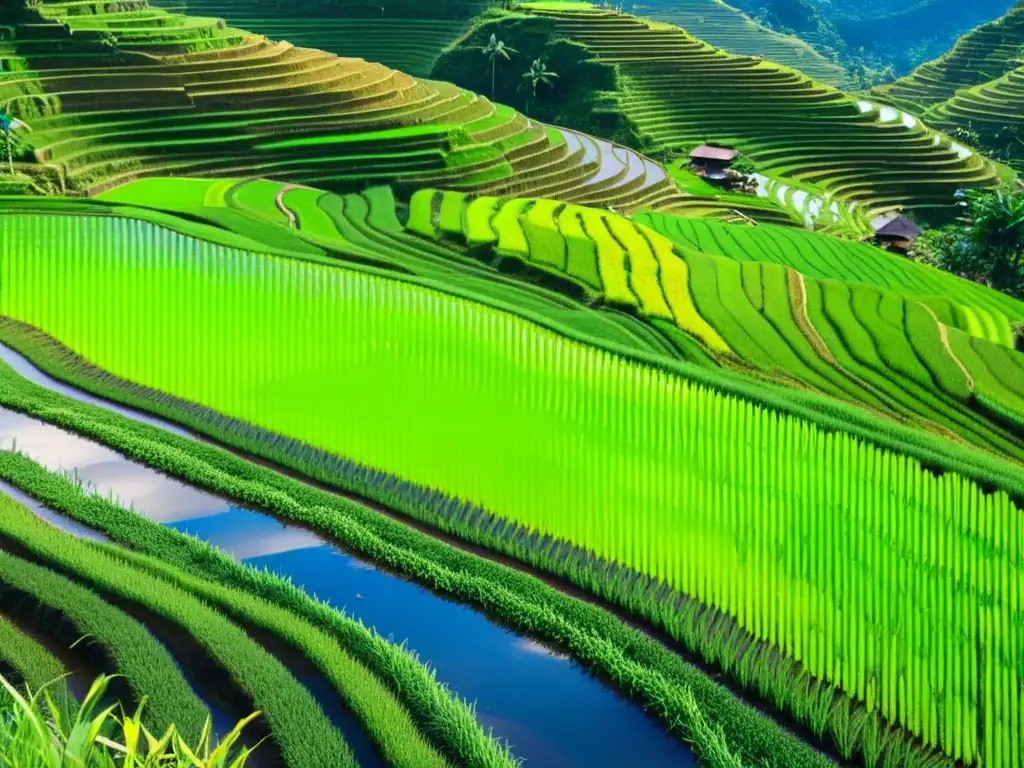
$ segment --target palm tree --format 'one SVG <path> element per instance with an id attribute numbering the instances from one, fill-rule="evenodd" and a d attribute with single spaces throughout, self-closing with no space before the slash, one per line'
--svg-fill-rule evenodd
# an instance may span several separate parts
<path id="1" fill-rule="evenodd" d="M 546 64 L 546 59 L 542 57 L 534 59 L 529 70 L 521 76 L 523 79 L 519 88 L 530 87 L 530 95 L 527 100 L 526 109 L 526 116 L 529 117 L 530 106 L 536 98 L 537 90 L 538 85 L 542 83 L 551 86 L 553 78 L 558 78 L 558 74 L 547 69 Z"/>
<path id="2" fill-rule="evenodd" d="M 6 151 L 8 159 L 8 167 L 10 175 L 14 176 L 13 157 L 11 135 L 12 131 L 22 128 L 30 130 L 28 126 L 24 122 L 13 117 L 9 111 L 9 105 L 0 109 L 0 131 L 2 131 L 5 137 Z"/>
<path id="3" fill-rule="evenodd" d="M 516 53 L 516 50 L 508 46 L 502 41 L 497 40 L 496 34 L 491 34 L 488 45 L 482 49 L 483 53 L 490 60 L 492 75 L 492 79 L 491 98 L 494 99 L 496 87 L 496 69 L 498 58 L 501 57 L 506 60 L 510 60 L 510 54 Z"/>

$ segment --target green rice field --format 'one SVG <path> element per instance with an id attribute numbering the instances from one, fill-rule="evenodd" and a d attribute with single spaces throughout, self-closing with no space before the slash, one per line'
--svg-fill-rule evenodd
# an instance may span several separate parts
<path id="1" fill-rule="evenodd" d="M 300 8 L 264 0 L 5 1 L 0 7 L 0 683 L 0 764 L 28 768 L 856 768 L 1024 768 L 1024 306 L 1011 280 L 1019 223 L 997 218 L 1018 203 L 1014 158 L 990 149 L 1015 121 L 1014 12 L 965 36 L 950 54 L 869 95 L 844 93 L 853 80 L 840 65 L 716 0 L 660 0 L 654 8 L 563 2 L 312 2 Z M 492 85 L 450 82 L 465 64 Z M 950 265 L 956 253 L 1003 261 L 990 265 Z"/>

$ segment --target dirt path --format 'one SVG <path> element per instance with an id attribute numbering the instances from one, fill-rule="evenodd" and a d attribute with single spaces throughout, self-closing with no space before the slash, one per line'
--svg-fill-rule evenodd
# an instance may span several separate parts
<path id="1" fill-rule="evenodd" d="M 300 185 L 288 184 L 281 187 L 275 197 L 275 203 L 277 207 L 289 220 L 289 224 L 292 229 L 298 229 L 298 219 L 294 212 L 289 209 L 284 203 L 283 199 L 285 194 L 292 190 L 300 188 Z"/>
<path id="2" fill-rule="evenodd" d="M 923 303 L 919 302 L 932 317 L 935 321 L 938 327 L 941 342 L 946 351 L 960 369 L 966 380 L 970 392 L 974 394 L 975 388 L 975 384 L 972 376 L 966 367 L 954 352 L 949 344 L 948 327 L 943 323 L 939 319 L 935 313 L 930 307 Z"/>
<path id="3" fill-rule="evenodd" d="M 804 277 L 801 273 L 791 268 L 787 268 L 787 276 L 789 281 L 791 296 L 794 300 L 793 313 L 794 320 L 814 349 L 818 356 L 831 365 L 839 368 L 838 363 L 810 320 L 807 310 L 807 295 Z"/>

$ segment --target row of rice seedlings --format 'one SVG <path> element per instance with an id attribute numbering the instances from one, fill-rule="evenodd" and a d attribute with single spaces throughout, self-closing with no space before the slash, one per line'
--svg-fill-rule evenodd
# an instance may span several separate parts
<path id="1" fill-rule="evenodd" d="M 253 750 L 250 746 L 234 750 L 244 728 L 258 713 L 241 721 L 219 740 L 214 741 L 210 717 L 196 742 L 188 740 L 172 725 L 164 732 L 152 733 L 143 720 L 144 703 L 132 715 L 123 712 L 118 716 L 114 707 L 101 708 L 113 677 L 105 675 L 96 678 L 78 709 L 71 716 L 62 708 L 53 691 L 63 685 L 60 679 L 47 680 L 39 687 L 28 686 L 20 689 L 0 674 L 0 694 L 12 702 L 0 718 L 0 751 L 5 765 L 38 768 L 64 768 L 71 765 L 93 768 L 114 768 L 119 765 L 135 768 L 244 768 Z"/>
<path id="2" fill-rule="evenodd" d="M 200 573 L 285 606 L 336 637 L 348 651 L 390 686 L 426 732 L 464 762 L 473 754 L 481 765 L 500 766 L 514 764 L 507 745 L 482 730 L 475 717 L 473 706 L 452 692 L 405 647 L 390 643 L 372 629 L 313 598 L 289 582 L 239 565 L 202 543 L 156 524 L 136 536 L 139 517 L 133 513 L 121 518 L 126 527 L 112 531 L 110 517 L 84 518 L 85 522 L 138 549 L 174 562 L 192 573 Z M 262 478 L 290 484 L 291 489 L 322 493 L 262 467 L 206 445 L 183 439 L 169 446 L 163 441 L 176 440 L 175 436 L 32 385 L 1 363 L 0 374 L 4 381 L 0 396 L 4 405 L 92 437 L 134 459 L 212 491 L 314 525 L 324 521 L 293 515 L 301 507 L 273 485 L 242 480 L 252 471 Z M 53 486 L 36 476 L 31 486 L 33 494 L 57 509 L 76 517 L 91 505 L 62 508 L 60 486 Z M 362 522 L 383 523 L 430 543 L 431 539 L 339 498 L 348 507 L 365 513 Z M 20 454 L 0 452 L 0 465 L 7 467 Z M 35 360 L 52 371 L 52 362 L 36 356 Z M 7 478 L 19 485 L 25 479 L 14 473 Z M 5 342 L 19 345 L 18 336 L 7 336 Z M 337 497 L 321 494 L 330 504 Z M 42 492 L 56 488 L 52 496 Z"/>
<path id="3" fill-rule="evenodd" d="M 191 565 L 179 569 L 156 558 L 131 551 L 110 547 L 105 554 L 132 570 L 144 570 L 194 596 L 198 596 L 244 626 L 256 626 L 282 639 L 310 660 L 334 687 L 394 768 L 442 768 L 449 764 L 421 736 L 406 711 L 385 685 L 342 647 L 337 639 L 291 612 L 247 591 L 227 586 L 221 582 L 193 577 Z M 170 530 L 106 500 L 89 495 L 74 475 L 54 476 L 21 454 L 4 450 L 0 455 L 0 473 L 30 493 L 43 495 L 43 487 L 60 499 L 49 498 L 48 503 L 60 508 L 87 507 L 94 516 L 84 515 L 90 522 L 115 519 L 141 536 L 179 545 L 190 539 L 176 532 L 162 537 L 157 531 Z M 506 762 L 489 760 L 482 754 L 476 765 L 502 767 Z M 208 557 L 225 557 L 201 543 L 198 548 Z"/>
<path id="4" fill-rule="evenodd" d="M 877 285 L 912 297 L 930 306 L 944 323 L 984 339 L 1009 347 L 1013 347 L 1012 328 L 1014 324 L 1024 318 L 1024 304 L 985 286 L 961 279 L 952 274 L 931 269 L 878 248 L 860 243 L 822 236 L 800 230 L 769 225 L 757 227 L 735 226 L 704 219 L 691 219 L 650 212 L 636 215 L 633 221 L 646 225 L 684 247 L 726 256 L 739 261 L 774 262 L 797 270 L 809 278 L 833 279 Z"/>
<path id="5" fill-rule="evenodd" d="M 619 630 L 648 643 L 648 639 L 590 605 L 559 595 L 537 580 L 438 543 L 421 534 L 351 502 L 302 485 L 255 465 L 187 440 L 185 452 L 110 426 L 101 426 L 105 441 L 129 455 L 145 456 L 149 464 L 173 473 L 185 473 L 190 481 L 249 504 L 256 503 L 296 521 L 329 533 L 349 550 L 386 564 L 390 569 L 484 607 L 507 623 L 569 650 L 579 659 L 599 670 L 643 702 L 710 761 L 723 754 L 720 734 L 724 721 L 742 731 L 742 738 L 731 732 L 729 743 L 741 743 L 743 753 L 762 759 L 784 757 L 789 766 L 825 766 L 828 761 L 731 696 L 660 645 L 651 644 L 675 665 L 660 670 L 630 652 L 630 643 L 609 639 Z M 286 580 L 242 566 L 204 543 L 139 516 L 99 496 L 83 496 L 81 486 L 68 476 L 55 476 L 31 460 L 14 452 L 0 452 L 0 476 L 42 500 L 47 506 L 102 531 L 141 554 L 123 551 L 120 556 L 154 567 L 149 554 L 177 568 L 175 579 L 182 583 L 184 573 L 199 574 L 214 582 L 237 587 L 282 605 L 336 635 L 342 635 L 345 623 L 339 613 L 313 600 Z M 505 765 L 513 760 L 507 756 L 496 762 L 491 751 L 480 748 L 475 728 L 449 728 L 446 738 L 471 765 Z M 284 490 L 271 488 L 259 480 L 243 479 L 247 468 L 263 478 L 272 478 L 341 506 L 329 508 L 295 500 Z M 411 688 L 405 666 L 392 660 L 385 669 L 403 691 Z M 239 463 L 234 471 L 211 468 L 192 451 Z M 449 698 L 435 696 L 423 703 L 438 713 L 451 706 Z M 67 426 L 94 435 L 98 425 L 82 418 Z M 567 606 L 605 624 L 591 627 L 563 609 Z M 689 701 L 698 697 L 703 713 L 698 721 Z M 372 645 L 395 649 L 374 635 Z M 210 592 L 189 582 L 189 589 Z"/>
<path id="6" fill-rule="evenodd" d="M 18 543 L 40 560 L 85 582 L 101 592 L 150 610 L 177 625 L 203 647 L 213 660 L 231 676 L 232 681 L 261 711 L 286 764 L 298 768 L 337 768 L 356 765 L 355 759 L 340 733 L 323 713 L 312 694 L 275 658 L 254 642 L 239 628 L 193 595 L 167 581 L 120 561 L 102 545 L 79 540 L 45 523 L 8 497 L 0 497 L 0 534 Z M 160 688 L 141 687 L 142 693 L 158 704 L 163 697 Z M 41 578 L 55 575 L 41 567 L 18 563 L 22 571 L 33 570 Z M 2 575 L 6 581 L 9 568 L 5 568 Z M 182 723 L 176 717 L 167 723 Z"/>
<path id="7" fill-rule="evenodd" d="M 42 329 L 97 365 L 120 376 L 492 509 L 510 522 L 572 543 L 656 578 L 735 617 L 742 626 L 923 740 L 968 763 L 1019 765 L 1020 687 L 1020 598 L 1013 586 L 1020 568 L 1021 513 L 1005 492 L 990 493 L 955 472 L 933 475 L 919 461 L 564 337 L 516 317 L 424 288 L 359 272 L 212 247 L 138 222 L 25 216 L 14 221 L 1 258 L 0 311 Z M 45 242 L 63 242 L 62 250 L 38 247 Z"/>
<path id="8" fill-rule="evenodd" d="M 25 634 L 14 624 L 0 613 L 0 668 L 6 668 L 13 671 L 15 678 L 24 687 L 37 691 L 49 683 L 51 697 L 63 715 L 69 714 L 78 706 L 62 677 L 67 673 L 62 663 L 34 639 Z M 13 700 L 6 688 L 0 688 L 0 712 L 10 710 Z"/>
<path id="9" fill-rule="evenodd" d="M 917 743 L 898 728 L 889 726 L 862 704 L 823 681 L 814 679 L 800 664 L 774 646 L 756 640 L 727 615 L 667 588 L 663 583 L 598 559 L 564 542 L 538 538 L 522 528 L 504 528 L 497 540 L 487 537 L 488 515 L 459 515 L 448 527 L 473 541 L 500 547 L 503 552 L 551 571 L 654 624 L 689 649 L 701 655 L 704 661 L 728 674 L 745 689 L 757 691 L 763 701 L 803 723 L 818 739 L 828 738 L 845 761 L 857 757 L 866 766 L 953 766 L 953 760 Z"/>
<path id="10" fill-rule="evenodd" d="M 64 357 L 62 349 L 36 332 L 11 332 L 15 325 L 0 324 L 4 343 L 13 344 L 51 374 L 106 397 L 158 412 L 257 454 L 344 487 L 480 545 L 493 548 L 569 580 L 661 628 L 748 688 L 756 671 L 756 688 L 820 737 L 827 735 L 845 757 L 856 753 L 868 765 L 938 766 L 944 764 L 935 752 L 913 743 L 900 729 L 886 728 L 872 715 L 865 728 L 856 724 L 865 720 L 863 705 L 838 704 L 835 687 L 811 681 L 805 670 L 790 681 L 791 661 L 778 664 L 769 645 L 763 654 L 751 654 L 738 632 L 723 644 L 720 631 L 704 634 L 692 620 L 704 606 L 672 593 L 648 577 L 624 576 L 623 571 L 563 542 L 539 539 L 524 529 L 511 526 L 473 506 L 396 482 L 394 478 L 338 461 L 327 469 L 305 448 L 292 454 L 281 439 L 269 440 L 246 427 L 242 437 L 212 425 L 225 423 L 221 416 L 176 408 L 164 395 L 154 402 L 137 387 L 126 387 L 106 376 L 98 379 Z M 786 754 L 786 765 L 806 764 L 807 754 L 796 753 L 781 731 L 767 724 L 666 648 L 593 607 L 554 592 L 529 576 L 436 543 L 427 537 L 338 496 L 331 495 L 221 451 L 104 413 L 105 420 L 121 421 L 129 433 L 143 432 L 151 439 L 135 440 L 117 430 L 97 429 L 92 407 L 36 387 L 9 373 L 0 389 L 0 400 L 22 410 L 32 402 L 31 412 L 93 437 L 171 475 L 182 473 L 178 453 L 165 458 L 166 442 L 219 471 L 200 474 L 190 460 L 187 478 L 214 491 L 275 510 L 281 515 L 330 532 L 353 551 L 380 557 L 379 551 L 367 550 L 336 523 L 338 513 L 357 521 L 381 539 L 427 556 L 446 573 L 430 586 L 445 589 L 463 600 L 479 600 L 493 612 L 494 599 L 462 588 L 468 573 L 498 582 L 534 603 L 540 600 L 574 626 L 612 641 L 633 659 L 692 690 L 705 712 L 713 712 L 716 724 L 728 723 L 729 740 L 748 759 Z M 20 486 L 37 488 L 41 478 L 23 472 L 30 462 L 11 475 L 12 468 L 0 460 L 1 475 Z M 686 711 L 674 712 L 660 704 L 659 714 L 670 726 L 685 721 Z M 391 558 L 390 567 L 420 580 L 423 573 L 409 570 L 409 560 Z M 560 643 L 560 635 L 546 635 L 546 625 L 530 622 L 530 632 Z M 307 515 L 288 498 L 315 509 L 326 505 L 328 514 Z M 36 393 L 30 400 L 6 400 L 16 390 Z M 40 400 L 53 401 L 54 407 L 39 411 Z M 503 620 L 515 622 L 515 614 L 502 612 Z M 81 520 L 80 510 L 60 507 Z M 179 564 L 186 570 L 197 566 L 188 561 Z M 165 553 L 173 548 L 166 543 L 158 550 Z M 106 532 L 118 539 L 107 523 Z"/>
<path id="11" fill-rule="evenodd" d="M 182 675 L 169 653 L 142 625 L 117 608 L 105 602 L 94 593 L 58 573 L 5 552 L 0 552 L 0 590 L 11 593 L 19 599 L 25 595 L 48 613 L 55 613 L 68 620 L 88 643 L 100 646 L 118 673 L 124 676 L 131 696 L 137 703 L 148 697 L 146 721 L 152 730 L 162 732 L 173 723 L 189 741 L 197 738 L 209 713 Z M 5 496 L 0 502 L 5 510 L 11 503 Z"/>

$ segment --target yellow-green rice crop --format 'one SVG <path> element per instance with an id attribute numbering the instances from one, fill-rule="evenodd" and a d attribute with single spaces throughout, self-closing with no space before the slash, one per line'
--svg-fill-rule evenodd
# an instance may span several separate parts
<path id="1" fill-rule="evenodd" d="M 223 249 L 137 222 L 92 218 L 26 216 L 6 219 L 0 251 L 0 312 L 42 329 L 95 364 L 115 374 L 486 507 L 505 518 L 650 575 L 734 616 L 740 625 L 916 735 L 968 764 L 1021 766 L 1021 597 L 1022 515 L 1006 491 L 990 492 L 952 470 L 934 474 L 915 459 L 849 435 L 837 423 L 814 423 L 572 339 L 516 316 L 423 287 L 356 270 Z"/>

